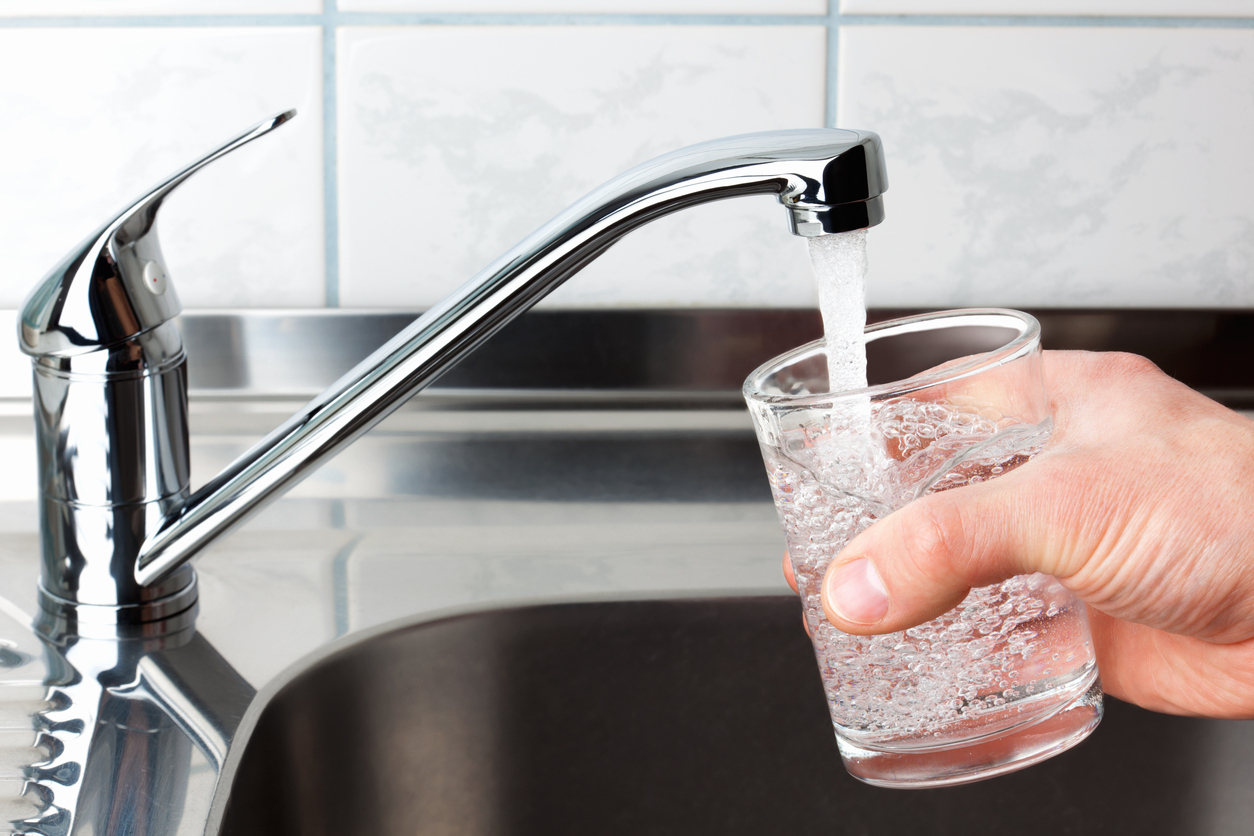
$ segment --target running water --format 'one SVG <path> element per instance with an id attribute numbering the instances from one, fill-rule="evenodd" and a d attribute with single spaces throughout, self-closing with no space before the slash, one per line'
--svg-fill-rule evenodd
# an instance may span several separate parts
<path id="1" fill-rule="evenodd" d="M 866 229 L 809 238 L 809 251 L 819 294 L 819 303 L 827 344 L 829 391 L 845 391 L 867 387 L 866 360 L 863 338 L 866 321 L 865 296 L 865 276 L 868 265 L 866 251 Z"/>

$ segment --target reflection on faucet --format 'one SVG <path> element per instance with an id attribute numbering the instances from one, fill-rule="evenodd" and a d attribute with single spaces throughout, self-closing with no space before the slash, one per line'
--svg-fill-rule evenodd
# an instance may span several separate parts
<path id="1" fill-rule="evenodd" d="M 48 756 L 27 768 L 28 793 L 40 812 L 13 824 L 20 832 L 60 836 L 74 832 L 118 834 L 168 834 L 201 831 L 230 741 L 256 692 L 191 626 L 177 633 L 159 638 L 98 639 L 64 636 L 62 642 L 44 641 L 50 674 L 45 708 L 34 717 L 37 748 Z"/>
<path id="2" fill-rule="evenodd" d="M 46 794 L 44 816 L 25 824 L 29 833 L 178 832 L 190 815 L 191 788 L 191 761 L 201 757 L 215 780 L 252 690 L 194 631 L 197 579 L 187 560 L 299 481 L 633 229 L 664 215 L 704 202 L 750 195 L 774 195 L 786 208 L 791 232 L 807 237 L 868 227 L 883 220 L 882 194 L 887 184 L 877 135 L 845 130 L 780 131 L 715 140 L 661 156 L 611 180 L 547 223 L 387 343 L 194 494 L 189 491 L 186 358 L 175 318 L 181 309 L 156 236 L 156 216 L 166 196 L 196 170 L 292 119 L 290 110 L 244 132 L 151 190 L 99 229 L 52 270 L 23 305 L 18 337 L 34 368 L 42 556 L 39 628 L 64 661 L 64 677 L 50 694 L 44 741 L 52 757 L 32 775 Z"/>

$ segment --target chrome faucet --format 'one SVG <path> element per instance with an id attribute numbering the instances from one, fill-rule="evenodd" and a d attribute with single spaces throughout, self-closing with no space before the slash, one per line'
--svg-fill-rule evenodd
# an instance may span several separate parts
<path id="1" fill-rule="evenodd" d="M 196 170 L 293 118 L 290 110 L 253 127 L 157 186 L 100 228 L 53 270 L 26 300 L 20 319 L 20 348 L 32 357 L 41 486 L 42 576 L 40 599 L 46 615 L 91 631 L 133 629 L 189 614 L 196 599 L 196 580 L 188 559 L 363 434 L 419 390 L 637 226 L 688 206 L 744 195 L 774 194 L 786 208 L 791 231 L 806 237 L 870 227 L 882 221 L 886 178 L 879 139 L 874 133 L 829 129 L 779 131 L 726 138 L 688 147 L 640 165 L 599 187 L 543 226 L 391 340 L 194 494 L 189 492 L 186 361 L 175 317 L 181 309 L 157 240 L 156 219 L 164 198 Z"/>
<path id="2" fill-rule="evenodd" d="M 26 300 L 19 322 L 20 348 L 32 358 L 39 468 L 42 565 L 39 628 L 59 648 L 113 641 L 146 642 L 168 636 L 187 647 L 196 609 L 196 577 L 188 559 L 291 487 L 630 231 L 663 215 L 709 201 L 756 194 L 775 195 L 786 208 L 791 232 L 806 237 L 865 228 L 882 222 L 886 180 L 879 139 L 874 133 L 829 129 L 780 131 L 732 137 L 695 145 L 642 164 L 599 187 L 544 225 L 383 346 L 196 492 L 189 489 L 186 357 L 176 318 L 181 308 L 157 239 L 156 220 L 165 196 L 200 168 L 291 120 L 290 110 L 249 129 L 155 187 L 95 232 L 52 270 Z M 158 674 L 164 667 L 137 654 L 106 654 L 110 669 L 132 679 L 151 705 L 207 705 L 214 700 L 178 700 Z M 198 746 L 213 740 L 211 762 L 229 742 L 237 709 L 174 712 L 173 722 Z M 246 688 L 232 681 L 240 700 L 251 698 Z M 109 693 L 117 700 L 132 694 L 115 686 Z"/>

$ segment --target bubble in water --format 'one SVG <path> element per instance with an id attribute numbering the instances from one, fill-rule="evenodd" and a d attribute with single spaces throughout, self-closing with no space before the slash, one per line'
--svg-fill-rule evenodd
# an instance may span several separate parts
<path id="1" fill-rule="evenodd" d="M 764 449 L 773 488 L 808 615 L 833 718 L 846 732 L 879 738 L 931 735 L 965 718 L 983 718 L 1010 711 L 1085 678 L 1093 668 L 1092 647 L 1075 647 L 1086 632 L 1072 623 L 1083 618 L 1083 608 L 1057 605 L 1066 591 L 1051 577 L 1031 576 L 972 591 L 958 608 L 931 622 L 886 636 L 864 637 L 843 634 L 823 619 L 816 591 L 829 564 L 851 538 L 888 513 L 914 499 L 920 483 L 930 492 L 947 490 L 1013 470 L 1037 452 L 1048 438 L 1049 426 L 1013 425 L 947 403 L 900 400 L 869 405 L 870 428 L 836 424 L 805 443 Z"/>

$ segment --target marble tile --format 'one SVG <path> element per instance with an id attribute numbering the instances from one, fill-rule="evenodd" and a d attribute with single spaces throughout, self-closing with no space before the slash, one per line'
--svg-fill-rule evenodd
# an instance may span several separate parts
<path id="1" fill-rule="evenodd" d="M 877 130 L 884 141 L 891 186 L 886 196 L 887 221 L 868 235 L 871 267 L 867 281 L 869 304 L 932 307 L 979 304 L 1058 307 L 1248 307 L 1254 304 L 1254 171 L 1249 150 L 1254 128 L 1254 31 L 1239 29 L 843 26 L 840 35 L 839 125 Z"/>
<path id="2" fill-rule="evenodd" d="M 759 130 L 820 126 L 824 118 L 826 30 L 818 26 L 509 26 L 346 28 L 339 30 L 339 171 L 341 300 L 348 305 L 428 305 L 441 299 L 527 234 L 601 182 L 656 155 L 705 139 Z M 542 304 L 573 306 L 642 306 L 811 304 L 814 299 L 805 246 L 787 232 L 786 216 L 773 197 L 729 201 L 679 213 L 634 232 Z"/>
<path id="3" fill-rule="evenodd" d="M 1012 15 L 1139 16 L 1224 16 L 1245 17 L 1254 15 L 1254 6 L 1246 0 L 840 0 L 841 14 Z"/>
<path id="4" fill-rule="evenodd" d="M 544 13 L 627 14 L 795 14 L 818 15 L 827 14 L 827 0 L 338 0 L 337 7 L 340 11 L 375 12 L 514 13 L 535 14 Z"/>
<path id="5" fill-rule="evenodd" d="M 24 80 L 0 85 L 0 111 L 6 115 L 0 138 L 0 227 L 6 231 L 7 265 L 0 283 L 0 307 L 16 308 L 41 277 L 77 243 L 143 191 L 246 127 L 280 110 L 298 107 L 299 118 L 191 178 L 170 197 L 161 214 L 161 242 L 179 295 L 186 307 L 321 305 L 324 297 L 321 29 L 317 27 L 116 28 L 0 29 L 0 78 Z"/>
<path id="6" fill-rule="evenodd" d="M 216 15 L 233 14 L 320 14 L 323 10 L 322 0 L 4 0 L 0 5 L 0 17 L 61 16 L 140 16 Z"/>

